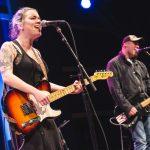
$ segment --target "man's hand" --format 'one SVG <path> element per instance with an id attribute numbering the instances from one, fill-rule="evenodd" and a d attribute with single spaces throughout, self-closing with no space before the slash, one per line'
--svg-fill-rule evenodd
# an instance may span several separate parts
<path id="1" fill-rule="evenodd" d="M 129 112 L 129 116 L 133 116 L 136 115 L 137 111 L 138 110 L 134 107 L 133 106 Z"/>
<path id="2" fill-rule="evenodd" d="M 83 88 L 81 82 L 76 80 L 73 84 L 75 87 L 75 91 L 72 92 L 72 94 L 78 94 L 82 92 L 83 90 Z"/>

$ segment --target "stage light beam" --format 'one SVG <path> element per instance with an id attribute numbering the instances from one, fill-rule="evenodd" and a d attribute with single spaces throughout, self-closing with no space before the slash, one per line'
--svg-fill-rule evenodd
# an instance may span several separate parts
<path id="1" fill-rule="evenodd" d="M 81 0 L 81 6 L 86 9 L 90 8 L 91 6 L 91 1 L 89 0 Z"/>

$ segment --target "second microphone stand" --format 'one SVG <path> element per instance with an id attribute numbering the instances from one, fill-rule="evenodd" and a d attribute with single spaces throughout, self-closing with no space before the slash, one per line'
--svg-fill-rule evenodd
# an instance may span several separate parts
<path id="1" fill-rule="evenodd" d="M 56 30 L 58 34 L 59 33 L 62 38 L 62 40 L 66 45 L 69 49 L 71 53 L 75 59 L 76 60 L 79 71 L 81 83 L 82 83 L 83 89 L 82 95 L 85 107 L 87 117 L 90 131 L 91 139 L 93 147 L 94 150 L 98 150 L 99 149 L 98 146 L 96 133 L 95 131 L 93 115 L 91 108 L 90 103 L 91 100 L 87 89 L 85 83 L 83 76 L 85 76 L 85 77 L 90 84 L 94 91 L 96 91 L 97 90 L 95 86 L 91 80 L 83 66 L 74 52 L 71 47 L 67 40 L 62 32 L 60 27 L 56 26 Z"/>

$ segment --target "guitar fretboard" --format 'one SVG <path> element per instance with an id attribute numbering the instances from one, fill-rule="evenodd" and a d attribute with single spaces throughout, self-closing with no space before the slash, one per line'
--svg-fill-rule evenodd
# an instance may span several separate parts
<path id="1" fill-rule="evenodd" d="M 75 86 L 73 85 L 74 84 L 70 85 L 60 90 L 54 92 L 50 94 L 49 98 L 50 102 L 52 102 L 65 96 L 71 93 L 75 90 Z M 92 82 L 96 81 L 98 79 L 93 76 L 90 77 L 90 78 Z M 84 79 L 85 85 L 88 85 L 89 83 L 87 79 Z"/>
<path id="2" fill-rule="evenodd" d="M 140 104 L 143 108 L 149 105 L 150 105 L 150 98 L 147 98 L 147 99 L 140 103 Z"/>

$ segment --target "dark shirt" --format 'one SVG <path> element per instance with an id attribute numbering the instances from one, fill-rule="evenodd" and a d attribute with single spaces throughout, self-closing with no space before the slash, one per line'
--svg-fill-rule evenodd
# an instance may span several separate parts
<path id="1" fill-rule="evenodd" d="M 131 60 L 127 60 L 121 52 L 117 55 L 117 56 L 110 60 L 107 65 L 107 70 L 112 71 L 114 75 L 113 77 L 108 79 L 107 81 L 110 92 L 117 105 L 118 105 L 127 113 L 129 113 L 130 110 L 133 106 L 133 100 L 138 97 L 139 98 L 144 98 L 149 97 L 150 93 L 150 79 L 146 66 L 140 61 L 136 59 Z"/>
<path id="2" fill-rule="evenodd" d="M 22 53 L 22 55 L 17 49 L 17 55 L 14 61 L 13 66 L 13 73 L 21 79 L 27 83 L 31 85 L 35 86 L 37 82 L 41 81 L 44 77 L 44 75 L 41 68 L 40 64 L 39 64 L 33 59 L 28 55 L 27 54 L 25 51 L 17 41 L 15 41 L 17 40 L 13 41 L 20 49 Z"/>

